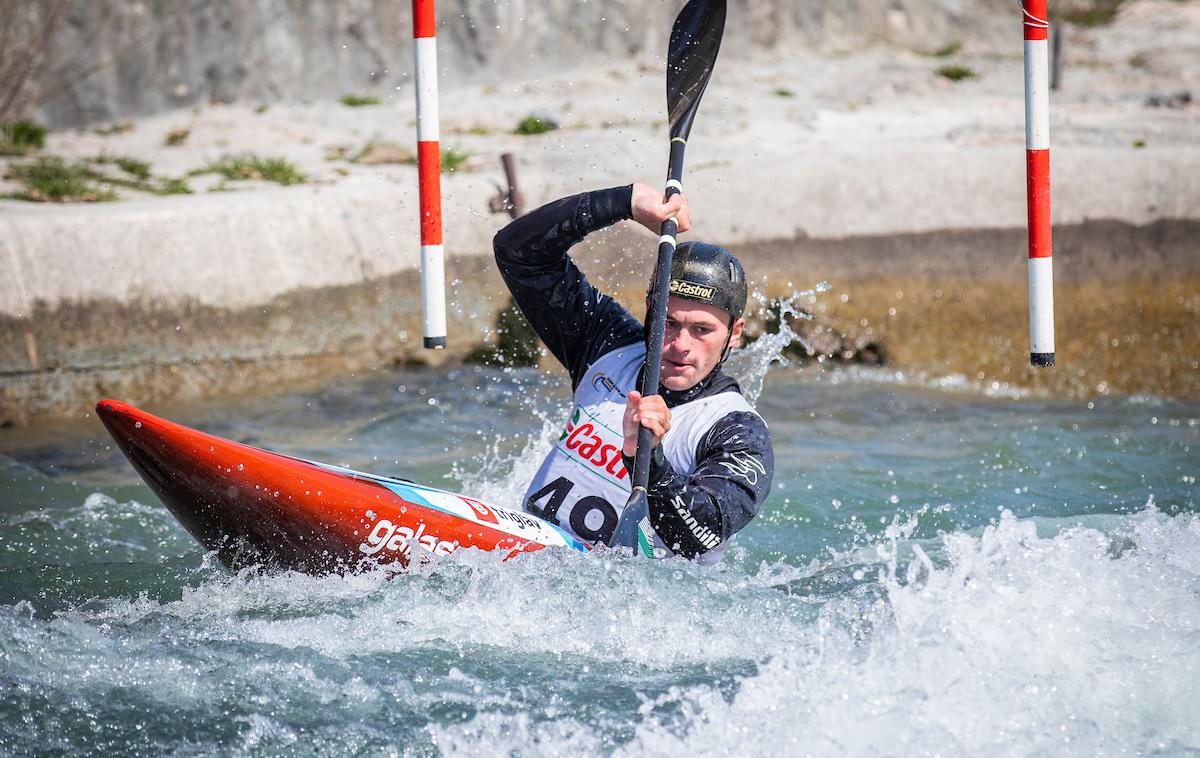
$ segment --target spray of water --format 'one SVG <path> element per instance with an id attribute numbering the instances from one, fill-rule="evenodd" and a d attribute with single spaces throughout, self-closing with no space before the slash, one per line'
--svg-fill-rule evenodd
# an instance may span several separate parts
<path id="1" fill-rule="evenodd" d="M 536 743 L 553 752 L 583 749 L 625 755 L 739 755 L 747 751 L 795 755 L 988 754 L 992 755 L 1186 753 L 1200 747 L 1200 724 L 1189 694 L 1200 671 L 1200 649 L 1191 641 L 1200 625 L 1200 608 L 1190 588 L 1200 575 L 1200 520 L 1193 515 L 1168 518 L 1151 506 L 1110 533 L 1077 526 L 1043 536 L 1035 523 L 1005 513 L 978 534 L 954 533 L 938 540 L 944 558 L 935 562 L 910 536 L 916 520 L 894 522 L 878 545 L 870 574 L 850 591 L 808 599 L 814 612 L 761 649 L 765 656 L 732 694 L 713 684 L 675 686 L 643 699 L 631 741 L 614 745 L 584 719 L 568 717 L 546 723 L 527 714 L 483 713 L 465 724 L 429 728 L 450 754 L 471 754 L 484 745 L 517 749 Z M 750 630 L 767 620 L 772 604 L 761 597 L 743 626 Z"/>
<path id="2" fill-rule="evenodd" d="M 515 393 L 532 417 L 542 422 L 537 430 L 529 434 L 497 435 L 485 451 L 466 462 L 453 464 L 450 476 L 464 491 L 489 502 L 519 508 L 526 482 L 531 481 L 545 454 L 562 428 L 563 417 L 567 409 L 558 395 L 545 392 L 547 385 L 545 377 L 535 372 L 509 372 L 524 390 Z M 811 313 L 804 307 L 814 305 L 818 295 L 830 289 L 830 283 L 823 281 L 813 287 L 778 299 L 770 299 L 759 289 L 750 294 L 758 304 L 759 318 L 771 321 L 778 315 L 779 329 L 761 336 L 745 348 L 733 352 L 727 364 L 727 371 L 738 379 L 745 397 L 753 405 L 761 394 L 766 375 L 774 364 L 789 365 L 784 352 L 795 342 L 809 348 L 804 338 L 792 328 L 791 319 L 812 319 Z"/>
<path id="3" fill-rule="evenodd" d="M 761 393 L 768 372 L 773 364 L 789 365 L 785 352 L 793 343 L 799 343 L 808 351 L 811 347 L 803 337 L 792 328 L 791 319 L 812 320 L 812 313 L 804 307 L 815 304 L 818 294 L 828 291 L 832 286 L 823 280 L 811 289 L 795 292 L 788 296 L 776 300 L 767 298 L 761 291 L 755 290 L 751 295 L 759 304 L 759 316 L 765 322 L 774 322 L 774 316 L 778 316 L 778 331 L 765 333 L 744 349 L 733 352 L 727 364 L 727 372 L 738 378 L 743 394 L 751 404 L 756 403 Z"/>
<path id="4" fill-rule="evenodd" d="M 1019 518 L 1004 510 L 991 465 L 956 469 L 979 494 L 980 527 L 964 527 L 933 506 L 871 527 L 852 516 L 848 539 L 767 563 L 735 550 L 719 566 L 547 550 L 504 563 L 498 554 L 468 550 L 400 577 L 381 570 L 346 576 L 221 570 L 162 508 L 104 495 L 14 514 L 0 526 L 0 621 L 0 678 L 15 695 L 0 699 L 0 753 L 72 752 L 130 754 L 384 753 L 402 743 L 414 754 L 895 755 L 1190 754 L 1200 749 L 1194 691 L 1200 676 L 1200 521 L 1194 511 L 1193 420 L 1150 406 L 1146 428 L 1165 432 L 1131 468 L 1162 458 L 1182 461 L 1149 473 L 1166 511 L 1090 512 L 1088 496 L 1074 493 L 1060 511 Z M 514 504 L 563 422 L 566 392 L 535 373 L 503 373 L 487 393 L 464 391 L 480 407 L 518 397 L 534 422 L 492 441 L 483 454 L 453 469 L 463 489 L 499 503 Z M 731 367 L 754 400 L 767 373 L 799 337 L 790 325 L 826 286 L 819 286 L 779 302 L 781 329 L 735 355 Z M 1057 480 L 1093 494 L 1099 471 L 1063 457 L 1055 461 Z M 806 525 L 846 515 L 839 505 L 825 511 L 806 505 L 791 512 Z M 831 454 L 839 488 L 875 491 Z M 894 459 L 898 452 L 870 437 L 854 458 Z M 769 540 L 790 524 L 760 519 L 746 541 Z M 1054 434 L 1081 443 L 1070 416 Z M 373 447 L 393 447 L 392 430 L 381 429 Z M 808 490 L 794 481 L 784 493 L 800 501 Z M 429 424 L 449 423 L 439 410 Z"/>

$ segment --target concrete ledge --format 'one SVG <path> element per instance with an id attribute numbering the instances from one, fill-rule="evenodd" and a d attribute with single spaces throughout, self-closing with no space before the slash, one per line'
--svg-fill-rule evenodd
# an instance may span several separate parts
<path id="1" fill-rule="evenodd" d="M 1137 226 L 1111 220 L 1056 228 L 1063 364 L 1052 379 L 1027 373 L 1024 230 L 982 229 L 836 239 L 798 239 L 735 244 L 754 281 L 772 294 L 785 294 L 829 279 L 835 290 L 817 301 L 820 328 L 846 334 L 862 324 L 902 369 L 974 376 L 982 370 L 1004 382 L 1020 381 L 1055 392 L 1081 393 L 1102 383 L 1113 390 L 1200 398 L 1200 371 L 1192 365 L 1200 349 L 1194 297 L 1174 297 L 1200 279 L 1200 222 L 1182 220 Z M 193 301 L 172 305 L 116 302 L 112 298 L 38 306 L 22 317 L 0 316 L 0 425 L 27 424 L 40 418 L 84 415 L 98 399 L 113 395 L 137 404 L 245 392 L 267 393 L 352 372 L 380 370 L 394 365 L 454 362 L 487 338 L 508 297 L 489 257 L 452 257 L 449 350 L 428 352 L 420 346 L 419 276 L 407 271 L 343 285 L 298 289 L 243 308 L 222 308 Z M 621 227 L 588 238 L 575 255 L 593 282 L 639 312 L 651 261 L 636 230 Z M 935 309 L 957 302 L 951 321 Z M 954 325 L 968 317 L 978 322 L 965 331 Z M 1114 335 L 1122 342 L 1121 351 L 1110 348 Z"/>
<path id="2" fill-rule="evenodd" d="M 384 179 L 379 181 L 357 181 L 335 186 L 309 186 L 126 201 L 85 206 L 45 206 L 7 201 L 0 205 L 0 313 L 16 316 L 30 315 L 36 302 L 53 307 L 63 303 L 108 300 L 145 306 L 193 303 L 236 309 L 266 302 L 282 294 L 304 288 L 337 286 L 384 277 L 418 267 L 416 187 L 399 186 Z M 460 232 L 447 240 L 451 249 L 488 252 L 494 227 L 448 208 L 447 226 Z M 459 187 L 464 192 L 486 193 L 485 184 L 468 180 Z"/>
<path id="3" fill-rule="evenodd" d="M 264 303 L 293 290 L 363 283 L 418 267 L 416 177 L 383 174 L 377 177 L 356 177 L 343 183 L 66 207 L 0 202 L 0 313 L 21 318 L 39 302 L 53 308 L 63 303 L 108 300 L 151 307 L 192 303 L 236 309 Z M 960 150 L 951 145 L 891 150 L 878 144 L 858 150 L 818 151 L 809 146 L 789 155 L 787 143 L 775 143 L 716 175 L 699 166 L 687 188 L 702 236 L 729 244 L 796 237 L 839 238 L 984 228 L 1024 228 L 1024 153 L 1021 147 Z M 1055 224 L 1076 224 L 1103 217 L 1143 225 L 1160 218 L 1193 219 L 1200 215 L 1200 149 L 1155 149 L 1119 151 L 1070 145 L 1054 153 Z M 446 246 L 454 256 L 490 255 L 492 235 L 507 219 L 482 212 L 495 187 L 484 176 L 455 176 L 444 183 Z M 613 173 L 602 166 L 580 169 L 571 155 L 548 155 L 521 167 L 531 206 L 571 192 L 614 184 Z M 647 177 L 654 169 L 646 165 L 634 170 Z"/>

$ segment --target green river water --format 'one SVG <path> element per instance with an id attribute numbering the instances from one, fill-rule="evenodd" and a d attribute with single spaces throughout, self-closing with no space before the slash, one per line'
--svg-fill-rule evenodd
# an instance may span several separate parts
<path id="1" fill-rule="evenodd" d="M 953 380 L 924 381 L 886 371 L 773 368 L 756 403 L 772 429 L 777 463 L 773 495 L 719 567 L 545 550 L 502 564 L 497 556 L 466 551 L 414 573 L 316 577 L 223 569 L 178 525 L 126 463 L 96 420 L 0 432 L 0 754 L 273 755 L 590 754 L 655 755 L 993 755 L 1200 754 L 1200 488 L 1200 404 L 1113 396 L 1089 402 L 1038 398 Z M 146 410 L 226 437 L 299 456 L 426 482 L 515 505 L 568 407 L 566 383 L 534 372 L 464 369 L 379 372 L 307 392 Z M 765 372 L 746 358 L 739 366 L 754 394 Z"/>

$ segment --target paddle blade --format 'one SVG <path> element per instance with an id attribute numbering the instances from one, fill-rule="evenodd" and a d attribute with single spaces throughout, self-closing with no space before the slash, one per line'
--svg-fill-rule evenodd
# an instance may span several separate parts
<path id="1" fill-rule="evenodd" d="M 697 110 L 717 57 L 724 29 L 726 14 L 726 0 L 690 0 L 677 17 L 672 30 L 668 50 L 667 99 L 671 136 L 687 139 Z"/>
<path id="2" fill-rule="evenodd" d="M 636 486 L 632 491 L 620 518 L 611 540 L 611 546 L 632 549 L 639 553 L 638 525 L 648 517 L 648 502 L 646 489 Z"/>

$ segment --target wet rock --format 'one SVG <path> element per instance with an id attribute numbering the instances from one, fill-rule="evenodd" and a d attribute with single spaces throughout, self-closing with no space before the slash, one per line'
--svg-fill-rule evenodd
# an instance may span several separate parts
<path id="1" fill-rule="evenodd" d="M 801 317 L 788 317 L 788 327 L 800 337 L 784 348 L 783 354 L 790 359 L 802 362 L 813 360 L 852 364 L 886 365 L 886 352 L 873 333 L 858 327 L 849 327 L 821 318 L 815 318 L 810 311 L 801 311 Z M 749 336 L 744 340 L 748 344 L 764 334 L 777 334 L 781 328 L 780 315 L 777 303 L 771 303 L 762 320 L 748 327 Z"/>
<path id="2" fill-rule="evenodd" d="M 482 343 L 470 351 L 463 359 L 464 363 L 501 367 L 536 367 L 541 357 L 541 342 L 511 297 L 507 304 L 496 316 L 496 326 L 493 343 Z"/>
<path id="3" fill-rule="evenodd" d="M 1176 92 L 1164 93 L 1158 93 L 1148 96 L 1145 101 L 1145 106 L 1153 108 L 1165 108 L 1180 109 L 1188 107 L 1193 101 L 1193 97 L 1191 92 L 1187 90 L 1181 90 Z"/>

